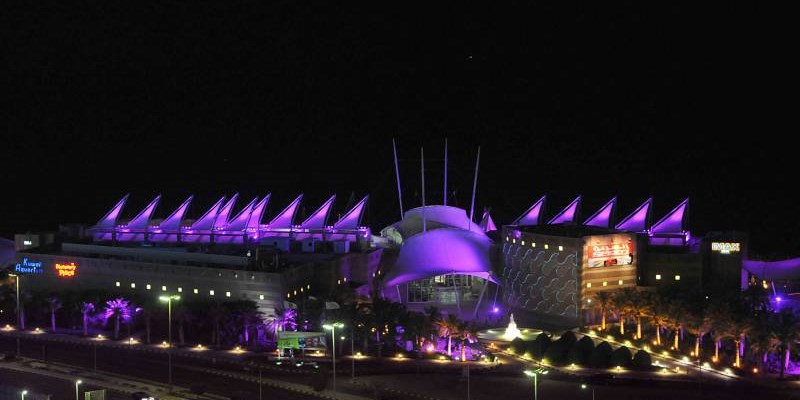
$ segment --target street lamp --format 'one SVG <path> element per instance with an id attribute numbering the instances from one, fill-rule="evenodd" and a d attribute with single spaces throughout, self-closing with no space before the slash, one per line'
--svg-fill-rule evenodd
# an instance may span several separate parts
<path id="1" fill-rule="evenodd" d="M 336 341 L 335 331 L 336 327 L 341 328 L 345 325 L 341 322 L 337 322 L 332 324 L 323 324 L 323 328 L 327 330 L 331 330 L 332 334 L 332 354 L 333 376 L 333 388 L 334 394 L 336 391 L 336 371 L 335 348 L 335 339 Z"/>
<path id="2" fill-rule="evenodd" d="M 18 328 L 20 331 L 24 330 L 24 323 L 22 317 L 20 306 L 20 283 L 21 275 L 9 273 L 9 276 L 15 277 L 16 295 L 16 308 Z M 21 356 L 20 347 L 20 338 L 18 337 L 16 338 L 17 350 L 17 357 Z"/>
<path id="3" fill-rule="evenodd" d="M 24 400 L 25 399 L 25 395 L 29 392 L 26 390 L 22 390 L 20 394 L 21 394 L 21 400 Z"/>
<path id="4" fill-rule="evenodd" d="M 542 368 L 537 368 L 539 369 L 531 370 L 526 370 L 524 371 L 525 375 L 530 376 L 528 377 L 533 377 L 534 383 L 534 400 L 538 400 L 538 375 L 545 375 L 549 372 L 547 370 Z"/>
<path id="5" fill-rule="evenodd" d="M 596 399 L 595 398 L 595 389 L 593 385 L 591 388 L 592 398 L 592 400 Z M 587 389 L 589 388 L 587 384 L 581 384 L 581 389 Z"/>
<path id="6" fill-rule="evenodd" d="M 82 384 L 82 380 L 77 380 L 75 383 L 75 388 L 76 400 L 80 400 L 79 393 L 79 385 Z"/>
<path id="7" fill-rule="evenodd" d="M 169 296 L 160 296 L 159 299 L 160 301 L 168 303 L 168 364 L 168 376 L 169 392 L 171 393 L 173 388 L 172 385 L 172 373 L 171 354 L 172 350 L 171 335 L 171 328 L 172 324 L 171 313 L 171 304 L 172 300 L 180 301 L 180 296 L 176 295 L 171 295 Z"/>

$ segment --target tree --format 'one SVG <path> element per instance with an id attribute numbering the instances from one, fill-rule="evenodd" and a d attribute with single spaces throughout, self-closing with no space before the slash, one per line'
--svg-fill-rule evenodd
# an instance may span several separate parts
<path id="1" fill-rule="evenodd" d="M 447 318 L 441 319 L 435 322 L 436 328 L 437 326 L 439 336 L 447 338 L 447 352 L 448 356 L 452 356 L 452 338 L 458 335 L 459 331 L 460 324 L 458 319 L 456 315 L 452 314 L 448 314 Z"/>
<path id="2" fill-rule="evenodd" d="M 628 314 L 630 312 L 631 306 L 635 292 L 635 289 L 631 288 L 626 288 L 621 290 L 614 293 L 613 298 L 613 306 L 619 314 L 620 330 L 620 334 L 623 335 L 625 334 L 625 318 Z"/>
<path id="3" fill-rule="evenodd" d="M 621 346 L 612 352 L 611 362 L 613 366 L 626 367 L 630 365 L 632 357 L 630 350 L 625 346 Z"/>
<path id="4" fill-rule="evenodd" d="M 785 370 L 789 360 L 790 352 L 792 343 L 796 341 L 798 337 L 798 329 L 800 326 L 800 321 L 791 309 L 784 309 L 779 312 L 771 315 L 771 338 L 774 340 L 775 348 L 778 352 L 781 360 L 780 369 L 780 378 L 784 379 Z"/>
<path id="5" fill-rule="evenodd" d="M 58 297 L 54 296 L 50 296 L 45 300 L 47 301 L 50 313 L 51 325 L 51 330 L 54 334 L 56 331 L 56 323 L 55 312 L 62 308 L 62 302 Z"/>
<path id="6" fill-rule="evenodd" d="M 674 341 L 672 346 L 674 350 L 679 351 L 681 331 L 683 328 L 682 320 L 686 313 L 686 308 L 684 303 L 679 299 L 674 299 L 668 303 L 668 311 L 667 311 L 670 328 L 672 328 Z"/>
<path id="7" fill-rule="evenodd" d="M 95 305 L 90 302 L 82 302 L 80 307 L 80 311 L 82 315 L 83 331 L 83 335 L 88 337 L 88 325 L 89 319 L 89 315 L 95 311 Z"/>
<path id="8" fill-rule="evenodd" d="M 594 307 L 600 311 L 601 315 L 601 330 L 604 331 L 606 330 L 606 314 L 613 309 L 613 297 L 610 291 L 601 291 L 595 294 L 595 298 Z"/>
<path id="9" fill-rule="evenodd" d="M 469 324 L 465 323 L 459 325 L 458 333 L 461 343 L 461 361 L 466 361 L 466 357 L 465 352 L 467 344 L 476 342 L 477 341 L 475 332 Z"/>
<path id="10" fill-rule="evenodd" d="M 691 334 L 695 336 L 695 340 L 694 355 L 698 357 L 700 356 L 700 350 L 702 338 L 709 329 L 708 320 L 701 310 L 695 309 L 686 313 L 683 318 L 684 323 L 683 324 L 684 328 Z"/>
<path id="11" fill-rule="evenodd" d="M 123 298 L 115 298 L 117 299 L 110 300 L 106 302 L 106 308 L 103 316 L 106 321 L 110 318 L 114 318 L 114 340 L 118 339 L 119 333 L 120 322 L 125 322 L 131 319 L 131 314 L 130 305 L 129 301 Z"/>
<path id="12" fill-rule="evenodd" d="M 267 320 L 267 326 L 273 333 L 273 338 L 277 343 L 278 337 L 278 331 L 293 331 L 297 329 L 297 325 L 296 321 L 297 317 L 297 312 L 295 309 L 287 308 L 276 308 L 273 315 L 269 316 Z"/>
<path id="13" fill-rule="evenodd" d="M 610 366 L 611 358 L 613 351 L 611 347 L 607 342 L 603 341 L 594 348 L 590 357 L 590 366 L 597 368 L 606 368 Z"/>
<path id="14" fill-rule="evenodd" d="M 740 358 L 743 353 L 741 346 L 746 337 L 753 328 L 752 321 L 738 314 L 725 321 L 724 325 L 720 325 L 720 338 L 731 338 L 735 345 L 735 361 L 734 365 L 737 367 L 741 367 L 741 362 Z"/>
<path id="15" fill-rule="evenodd" d="M 636 319 L 637 329 L 635 339 L 642 339 L 642 318 L 648 315 L 651 311 L 645 295 L 641 292 L 636 291 L 634 288 L 627 288 L 622 290 L 629 292 L 625 295 L 628 299 L 628 314 Z"/>
<path id="16" fill-rule="evenodd" d="M 632 363 L 635 368 L 645 370 L 649 369 L 652 365 L 652 359 L 649 353 L 643 350 L 640 350 L 634 355 Z"/>
<path id="17" fill-rule="evenodd" d="M 656 345 L 662 345 L 661 334 L 662 330 L 670 325 L 669 305 L 662 296 L 657 293 L 651 292 L 646 297 L 649 307 L 651 323 L 655 328 L 656 338 Z"/>
<path id="18" fill-rule="evenodd" d="M 194 317 L 190 311 L 184 306 L 178 305 L 173 311 L 174 316 L 173 317 L 175 321 L 178 325 L 178 329 L 179 343 L 181 346 L 185 345 L 185 325 L 191 323 L 194 319 Z"/>
<path id="19" fill-rule="evenodd" d="M 208 310 L 208 315 L 212 323 L 211 342 L 217 347 L 221 346 L 221 341 L 220 332 L 222 320 L 229 314 L 227 309 L 218 303 L 214 303 Z"/>

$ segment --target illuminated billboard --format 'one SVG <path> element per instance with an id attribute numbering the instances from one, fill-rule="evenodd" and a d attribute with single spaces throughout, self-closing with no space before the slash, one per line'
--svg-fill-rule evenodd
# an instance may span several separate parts
<path id="1" fill-rule="evenodd" d="M 592 237 L 590 241 L 586 246 L 587 261 L 586 266 L 589 268 L 596 268 L 620 265 L 632 265 L 634 261 L 635 243 L 627 236 L 612 235 L 614 236 L 600 236 Z"/>
<path id="2" fill-rule="evenodd" d="M 26 257 L 27 258 L 23 258 L 22 262 L 16 264 L 14 270 L 15 273 L 22 274 L 42 274 L 43 272 L 42 262 L 38 261 L 34 261 L 30 260 Z"/>
<path id="3" fill-rule="evenodd" d="M 68 263 L 55 263 L 55 269 L 56 273 L 59 278 L 71 278 L 75 276 L 77 271 L 77 265 L 73 262 Z"/>
<path id="4" fill-rule="evenodd" d="M 712 242 L 711 246 L 711 250 L 714 251 L 719 252 L 723 254 L 729 254 L 735 252 L 740 252 L 740 243 L 736 242 Z"/>

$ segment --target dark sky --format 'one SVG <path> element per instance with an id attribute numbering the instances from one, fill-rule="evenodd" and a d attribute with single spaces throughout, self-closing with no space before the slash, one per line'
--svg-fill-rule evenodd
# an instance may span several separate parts
<path id="1" fill-rule="evenodd" d="M 398 138 L 406 207 L 419 205 L 419 147 L 426 147 L 428 201 L 441 202 L 443 140 L 450 138 L 450 202 L 468 208 L 476 148 L 483 148 L 476 206 L 492 208 L 497 223 L 508 223 L 542 194 L 549 194 L 551 214 L 582 193 L 585 217 L 613 195 L 619 195 L 622 215 L 653 194 L 657 219 L 686 196 L 691 197 L 690 226 L 695 231 L 737 229 L 751 232 L 754 251 L 762 255 L 800 255 L 797 233 L 800 214 L 794 195 L 796 147 L 789 139 L 796 134 L 793 48 L 787 11 L 756 5 L 702 9 L 696 5 L 623 3 L 556 8 L 531 2 L 432 9 L 429 4 L 382 3 L 366 6 L 288 1 L 191 1 L 156 2 L 4 2 L 0 6 L 1 116 L 3 166 L 0 211 L 0 233 L 53 228 L 60 222 L 94 223 L 125 192 L 133 194 L 126 215 L 134 214 L 159 192 L 164 196 L 157 215 L 164 216 L 191 192 L 197 195 L 192 215 L 197 216 L 218 196 L 238 192 L 247 197 L 273 192 L 272 214 L 298 193 L 306 193 L 308 213 L 332 193 L 338 194 L 337 212 L 345 208 L 351 193 L 372 195 L 367 221 L 378 229 L 398 216 L 390 138 Z"/>

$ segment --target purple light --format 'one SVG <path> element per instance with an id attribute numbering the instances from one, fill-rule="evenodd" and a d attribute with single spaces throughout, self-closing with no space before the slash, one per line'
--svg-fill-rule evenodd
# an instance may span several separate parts
<path id="1" fill-rule="evenodd" d="M 492 311 L 493 313 L 497 313 L 499 312 L 499 308 L 495 306 L 496 307 L 493 307 Z"/>
<path id="2" fill-rule="evenodd" d="M 595 226 L 603 228 L 608 228 L 610 224 L 611 214 L 614 207 L 616 203 L 616 196 L 609 201 L 600 209 L 594 214 L 585 221 L 583 225 L 590 226 Z"/>
<path id="3" fill-rule="evenodd" d="M 623 220 L 623 221 L 616 225 L 616 229 L 621 230 L 639 232 L 647 231 L 646 221 L 647 223 L 647 216 L 652 202 L 652 198 L 649 198 L 641 205 Z"/>
<path id="4" fill-rule="evenodd" d="M 546 199 L 546 196 L 542 196 L 541 198 L 516 220 L 513 225 L 538 225 L 539 218 L 541 211 L 543 205 Z"/>
<path id="5" fill-rule="evenodd" d="M 688 205 L 688 197 L 655 224 L 651 228 L 651 233 L 683 233 L 683 221 L 686 209 Z"/>
<path id="6" fill-rule="evenodd" d="M 578 196 L 575 200 L 572 201 L 569 205 L 553 218 L 547 224 L 553 224 L 568 223 L 573 222 L 576 213 L 582 196 Z"/>
<path id="7" fill-rule="evenodd" d="M 775 298 L 776 302 L 781 302 L 782 300 L 783 299 L 779 296 Z"/>

